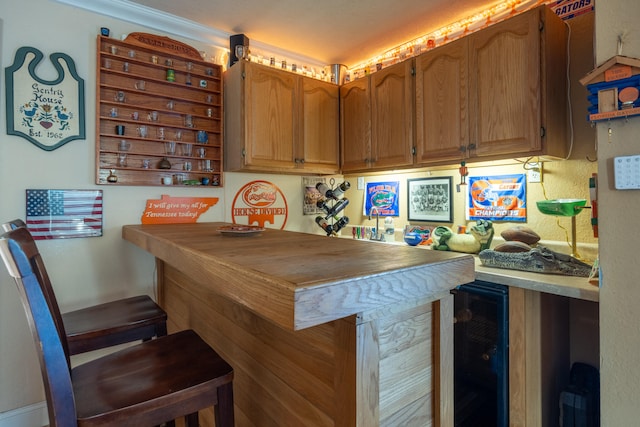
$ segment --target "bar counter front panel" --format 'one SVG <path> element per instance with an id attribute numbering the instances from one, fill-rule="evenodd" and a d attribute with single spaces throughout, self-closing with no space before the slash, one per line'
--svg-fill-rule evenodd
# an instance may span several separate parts
<path id="1" fill-rule="evenodd" d="M 474 280 L 474 258 L 469 255 L 436 251 L 417 251 L 410 248 L 271 229 L 253 236 L 233 237 L 223 235 L 217 230 L 228 223 L 200 223 L 163 225 L 125 225 L 122 237 L 156 257 L 158 281 L 158 301 L 168 311 L 170 331 L 193 328 L 233 366 L 236 426 L 342 426 L 453 425 L 453 304 L 449 289 Z M 204 413 L 203 425 L 214 425 L 211 413 Z"/>

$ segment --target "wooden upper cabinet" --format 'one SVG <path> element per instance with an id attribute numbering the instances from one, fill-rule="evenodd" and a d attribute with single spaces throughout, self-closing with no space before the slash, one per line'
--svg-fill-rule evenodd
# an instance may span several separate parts
<path id="1" fill-rule="evenodd" d="M 431 51 L 416 58 L 416 163 L 431 163 L 435 161 L 449 163 L 462 160 L 469 142 L 468 79 L 468 39 L 463 38 Z"/>
<path id="2" fill-rule="evenodd" d="M 342 166 L 342 171 L 362 170 L 367 169 L 370 164 L 371 149 L 370 134 L 370 126 L 371 110 L 368 78 L 363 78 L 345 84 L 340 87 L 340 114 Z"/>
<path id="3" fill-rule="evenodd" d="M 410 166 L 413 164 L 413 122 L 414 112 L 413 101 L 414 97 L 413 60 L 409 60 L 386 68 L 371 75 L 371 159 L 372 167 L 376 169 L 384 168 L 385 169 Z"/>
<path id="4" fill-rule="evenodd" d="M 539 13 L 535 11 L 517 16 L 496 26 L 484 30 L 473 35 L 469 40 L 470 64 L 470 74 L 469 79 L 472 141 L 469 147 L 472 155 L 480 156 L 541 150 L 541 116 L 539 107 L 541 90 L 540 67 L 540 24 Z"/>
<path id="5" fill-rule="evenodd" d="M 469 39 L 469 96 L 470 132 L 469 157 L 491 157 L 507 155 L 513 157 L 534 155 L 563 157 L 567 150 L 566 129 L 567 107 L 566 78 L 566 25 L 548 8 L 543 6 L 529 11 L 472 35 Z"/>
<path id="6" fill-rule="evenodd" d="M 293 73 L 249 62 L 242 61 L 229 68 L 225 76 L 225 99 L 232 105 L 225 118 L 225 141 L 229 150 L 225 159 L 227 170 L 244 171 L 260 171 L 284 173 L 338 173 L 338 142 L 338 86 L 302 77 Z"/>
<path id="7" fill-rule="evenodd" d="M 568 148 L 566 136 L 567 101 L 566 84 L 566 26 L 549 8 L 542 6 L 435 49 L 416 58 L 416 166 L 450 164 L 464 160 L 497 160 L 533 156 L 561 158 L 566 156 Z"/>
<path id="8" fill-rule="evenodd" d="M 228 85 L 225 91 L 225 98 L 232 104 L 239 104 L 239 115 L 231 118 L 229 112 L 227 116 L 226 141 L 232 148 L 227 159 L 234 169 L 261 170 L 266 167 L 285 170 L 294 168 L 294 144 L 297 139 L 297 123 L 299 111 L 297 107 L 296 90 L 297 82 L 295 74 L 282 72 L 266 67 L 259 67 L 254 64 L 242 61 L 229 68 L 226 75 Z"/>
<path id="9" fill-rule="evenodd" d="M 302 133 L 296 153 L 297 166 L 318 173 L 335 174 L 339 172 L 339 87 L 332 83 L 301 77 L 302 87 Z"/>

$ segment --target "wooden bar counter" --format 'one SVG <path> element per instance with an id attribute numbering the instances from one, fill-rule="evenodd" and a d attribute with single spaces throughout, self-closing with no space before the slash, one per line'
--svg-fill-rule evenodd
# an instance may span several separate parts
<path id="1" fill-rule="evenodd" d="M 414 248 L 269 229 L 253 236 L 233 237 L 217 232 L 224 222 L 164 225 L 125 225 L 122 237 L 157 257 L 158 301 L 168 311 L 170 331 L 193 328 L 233 366 L 236 426 L 453 426 L 453 302 L 449 289 L 474 280 L 474 260 L 472 256 L 448 252 L 418 250 Z M 203 425 L 213 425 L 211 414 L 203 414 Z"/>

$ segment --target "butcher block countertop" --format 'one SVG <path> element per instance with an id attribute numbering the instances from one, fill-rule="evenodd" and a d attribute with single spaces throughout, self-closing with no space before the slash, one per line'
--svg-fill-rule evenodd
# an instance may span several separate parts
<path id="1" fill-rule="evenodd" d="M 475 279 L 498 284 L 561 296 L 595 302 L 599 302 L 599 288 L 597 283 L 590 283 L 588 278 L 554 274 L 546 274 L 483 266 L 477 255 L 474 255 L 476 275 Z M 405 243 L 400 241 L 386 242 L 376 242 L 365 240 L 359 240 L 373 245 L 396 246 L 409 246 Z M 423 251 L 433 251 L 428 245 L 419 245 L 411 248 Z M 550 246 L 550 242 L 545 242 L 545 246 L 550 247 L 560 252 L 564 250 Z M 353 240 L 351 236 L 343 235 L 342 238 L 346 240 Z"/>
<path id="2" fill-rule="evenodd" d="M 222 234 L 217 230 L 228 223 L 197 223 L 193 224 L 127 225 L 122 228 L 123 238 L 152 254 L 157 258 L 170 263 L 200 281 L 206 282 L 216 292 L 248 308 L 263 317 L 290 330 L 299 330 L 394 304 L 427 299 L 438 300 L 458 285 L 473 281 L 475 277 L 475 257 L 459 253 L 417 250 L 407 246 L 378 245 L 356 240 L 329 238 L 324 236 L 271 229 L 249 236 L 231 236 Z"/>
<path id="3" fill-rule="evenodd" d="M 476 279 L 494 283 L 562 296 L 595 302 L 599 302 L 599 287 L 595 284 L 589 283 L 588 278 L 551 274 L 545 274 L 483 266 L 476 256 Z"/>

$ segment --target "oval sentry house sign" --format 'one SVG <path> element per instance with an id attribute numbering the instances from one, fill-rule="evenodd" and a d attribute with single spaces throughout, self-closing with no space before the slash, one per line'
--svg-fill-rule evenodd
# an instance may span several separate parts
<path id="1" fill-rule="evenodd" d="M 84 80 L 78 76 L 74 62 L 68 55 L 61 53 L 50 54 L 51 63 L 58 76 L 49 82 L 37 76 L 37 68 L 44 56 L 38 49 L 31 47 L 20 47 L 16 53 L 13 64 L 5 69 L 7 134 L 20 136 L 28 140 L 43 150 L 52 151 L 75 139 L 85 139 Z"/>

